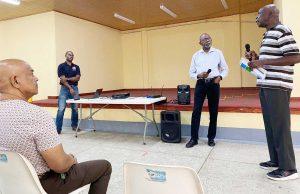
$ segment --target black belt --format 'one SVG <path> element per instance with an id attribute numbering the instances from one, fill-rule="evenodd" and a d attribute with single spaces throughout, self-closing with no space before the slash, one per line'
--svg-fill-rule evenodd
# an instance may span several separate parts
<path id="1" fill-rule="evenodd" d="M 203 78 L 199 79 L 200 81 L 206 83 L 210 83 L 214 81 L 217 77 L 212 77 L 214 78 Z"/>

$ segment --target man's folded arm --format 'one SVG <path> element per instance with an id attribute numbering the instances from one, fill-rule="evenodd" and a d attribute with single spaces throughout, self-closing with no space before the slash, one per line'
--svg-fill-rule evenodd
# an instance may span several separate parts
<path id="1" fill-rule="evenodd" d="M 66 172 L 70 169 L 72 165 L 76 163 L 76 162 L 75 158 L 71 155 L 70 154 L 66 154 L 63 149 L 62 144 L 58 144 L 58 145 L 54 147 L 41 152 L 40 152 L 42 156 L 46 162 L 49 167 L 49 168 L 58 173 L 62 173 Z"/>

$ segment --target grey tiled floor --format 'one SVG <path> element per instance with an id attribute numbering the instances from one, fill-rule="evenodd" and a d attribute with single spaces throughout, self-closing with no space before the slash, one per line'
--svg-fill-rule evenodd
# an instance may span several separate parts
<path id="1" fill-rule="evenodd" d="M 255 144 L 237 143 L 219 140 L 214 148 L 207 146 L 206 141 L 201 139 L 197 146 L 189 149 L 185 149 L 186 138 L 179 144 L 169 144 L 161 142 L 159 138 L 151 137 L 146 137 L 147 145 L 142 145 L 142 136 L 138 135 L 114 133 L 92 132 L 82 132 L 76 139 L 72 130 L 65 128 L 61 137 L 65 151 L 75 154 L 79 162 L 95 159 L 107 159 L 112 163 L 113 171 L 108 190 L 108 194 L 123 194 L 123 175 L 122 166 L 124 161 L 129 161 L 160 164 L 189 166 L 197 171 L 200 177 L 206 194 L 267 194 L 283 194 L 287 193 L 296 194 L 300 193 L 300 179 L 286 182 L 277 182 L 268 180 L 265 175 L 268 172 L 258 167 L 259 162 L 268 160 L 268 155 L 267 146 L 262 144 Z M 295 148 L 297 166 L 300 166 L 300 148 Z M 88 187 L 81 193 L 88 193 Z"/>

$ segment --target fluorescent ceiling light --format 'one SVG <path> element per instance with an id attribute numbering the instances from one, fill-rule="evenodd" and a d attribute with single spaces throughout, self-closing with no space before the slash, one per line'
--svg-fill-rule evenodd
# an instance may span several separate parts
<path id="1" fill-rule="evenodd" d="M 160 6 L 161 11 L 162 10 L 169 15 L 175 18 L 177 17 L 177 15 L 166 7 L 162 4 Z"/>
<path id="2" fill-rule="evenodd" d="M 16 5 L 20 5 L 21 1 L 22 0 L 0 0 L 0 1 L 11 4 Z"/>
<path id="3" fill-rule="evenodd" d="M 118 14 L 119 13 L 114 13 L 114 17 L 129 23 L 134 24 L 135 24 L 135 21 L 134 21 L 123 16 Z"/>
<path id="4" fill-rule="evenodd" d="M 224 9 L 228 9 L 228 5 L 226 1 L 227 0 L 221 0 L 222 6 L 223 4 Z"/>

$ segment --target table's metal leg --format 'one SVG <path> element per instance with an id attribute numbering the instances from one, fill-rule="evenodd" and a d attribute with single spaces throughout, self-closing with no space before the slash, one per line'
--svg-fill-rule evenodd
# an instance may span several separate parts
<path id="1" fill-rule="evenodd" d="M 92 116 L 93 112 L 92 111 L 92 104 L 90 104 L 90 120 L 92 120 L 93 124 L 93 126 L 94 130 L 92 131 L 96 132 L 96 127 L 95 122 Z"/>
<path id="2" fill-rule="evenodd" d="M 129 106 L 125 104 L 122 105 L 124 106 L 136 113 L 144 119 L 145 123 L 144 131 L 143 142 L 144 146 L 146 144 L 145 141 L 146 132 L 147 132 L 148 123 L 153 122 L 155 125 L 156 123 L 156 122 L 152 120 L 147 117 L 147 105 L 145 104 L 144 106 L 145 114 L 143 114 L 133 109 Z M 157 129 L 158 131 L 158 128 L 156 124 Z M 153 109 L 153 113 L 154 115 L 154 111 Z"/>
<path id="3" fill-rule="evenodd" d="M 154 122 L 152 120 L 146 117 L 144 116 L 146 115 L 144 115 L 139 112 L 124 104 L 123 105 L 123 106 L 131 110 L 143 118 L 143 119 L 148 121 L 149 122 Z"/>
<path id="4" fill-rule="evenodd" d="M 80 124 L 82 120 L 82 104 L 80 104 L 80 119 L 77 126 L 76 131 L 75 137 L 77 138 L 78 131 Z"/>
<path id="5" fill-rule="evenodd" d="M 92 112 L 92 105 L 90 105 L 90 115 L 84 119 L 88 120 L 92 120 L 94 129 L 95 132 L 96 130 L 96 126 L 94 121 L 93 116 L 94 115 L 99 111 L 108 106 L 110 105 L 108 104 L 107 104 L 103 106 L 94 112 Z M 80 104 L 80 118 L 76 131 L 75 137 L 79 136 L 78 135 L 77 132 L 78 134 L 78 129 L 81 122 L 83 120 L 82 115 L 82 104 Z"/>
<path id="6" fill-rule="evenodd" d="M 146 119 L 144 119 L 145 121 L 144 133 L 143 138 L 143 144 L 146 145 L 145 140 L 145 138 L 147 130 L 148 124 L 148 120 Z M 144 105 L 144 110 L 145 112 L 144 117 L 147 118 L 147 105 Z"/>
<path id="7" fill-rule="evenodd" d="M 154 104 L 152 104 L 152 112 L 153 122 L 155 125 L 157 132 L 157 137 L 159 137 L 159 130 L 155 119 L 154 110 Z"/>

